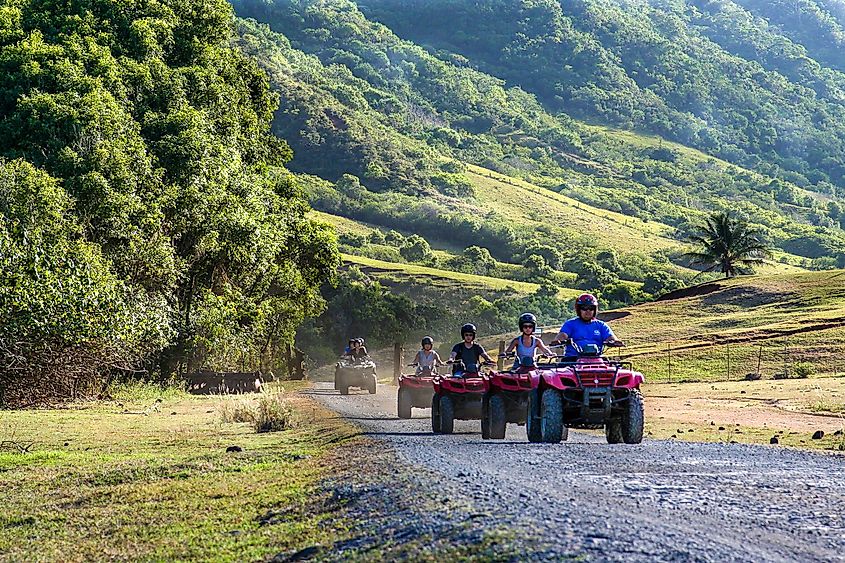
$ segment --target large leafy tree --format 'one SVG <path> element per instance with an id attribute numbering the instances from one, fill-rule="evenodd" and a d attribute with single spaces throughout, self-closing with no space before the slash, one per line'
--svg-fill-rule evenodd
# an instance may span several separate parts
<path id="1" fill-rule="evenodd" d="M 700 228 L 700 232 L 689 237 L 689 241 L 698 246 L 697 250 L 687 253 L 692 265 L 704 266 L 704 272 L 718 271 L 730 277 L 751 272 L 754 265 L 761 264 L 770 253 L 768 245 L 760 239 L 757 233 L 744 221 L 724 212 L 718 212 L 709 216 Z"/>
<path id="2" fill-rule="evenodd" d="M 145 320 L 157 323 L 160 334 L 172 334 L 160 354 L 134 357 L 166 375 L 188 366 L 240 364 L 244 354 L 254 358 L 269 350 L 273 341 L 291 338 L 298 322 L 321 309 L 318 287 L 329 277 L 338 259 L 331 231 L 305 218 L 308 207 L 283 165 L 292 157 L 288 146 L 270 133 L 270 122 L 279 101 L 259 67 L 230 44 L 233 32 L 232 8 L 223 0 L 0 0 L 0 156 L 22 171 L 24 161 L 44 174 L 42 184 L 53 186 L 72 226 L 65 237 L 70 245 L 84 242 L 122 289 L 125 303 L 157 303 Z M 42 313 L 32 310 L 31 320 L 38 325 Z M 27 235 L 11 230 L 11 237 Z"/>

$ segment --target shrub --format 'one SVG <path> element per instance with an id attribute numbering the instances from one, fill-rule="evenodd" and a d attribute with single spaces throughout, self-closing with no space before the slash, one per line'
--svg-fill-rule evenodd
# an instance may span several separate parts
<path id="1" fill-rule="evenodd" d="M 249 423 L 257 433 L 277 431 L 281 431 L 291 428 L 294 423 L 294 410 L 280 392 L 275 394 L 262 394 L 258 399 L 230 398 L 222 402 L 218 408 L 223 423 Z"/>
<path id="2" fill-rule="evenodd" d="M 293 418 L 294 414 L 293 409 L 280 393 L 272 395 L 263 395 L 259 398 L 258 403 L 252 423 L 256 432 L 264 432 L 281 431 L 290 428 L 293 424 Z"/>
<path id="3" fill-rule="evenodd" d="M 812 363 L 808 362 L 799 362 L 794 365 L 793 371 L 795 378 L 806 378 L 815 374 L 816 372 L 815 367 Z"/>

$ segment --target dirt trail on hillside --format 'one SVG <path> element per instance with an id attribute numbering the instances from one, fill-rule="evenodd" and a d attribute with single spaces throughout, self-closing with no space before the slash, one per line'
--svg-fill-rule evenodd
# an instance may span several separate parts
<path id="1" fill-rule="evenodd" d="M 306 393 L 359 426 L 363 434 L 390 447 L 408 470 L 434 483 L 442 479 L 450 485 L 432 493 L 430 487 L 395 494 L 441 494 L 443 502 L 464 502 L 484 518 L 490 531 L 506 530 L 523 539 L 524 559 L 558 559 L 572 557 L 601 561 L 845 561 L 845 457 L 739 444 L 711 444 L 648 440 L 638 446 L 605 444 L 603 437 L 584 432 L 571 432 L 569 442 L 556 445 L 527 443 L 524 428 L 510 425 L 505 441 L 481 441 L 478 421 L 457 422 L 454 436 L 432 435 L 428 409 L 415 409 L 413 420 L 401 420 L 396 417 L 396 387 L 380 386 L 376 395 L 354 393 L 343 398 L 327 384 L 319 383 Z"/>

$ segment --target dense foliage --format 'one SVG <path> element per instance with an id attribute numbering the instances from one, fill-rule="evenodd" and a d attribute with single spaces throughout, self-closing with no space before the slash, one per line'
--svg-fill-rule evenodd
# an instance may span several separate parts
<path id="1" fill-rule="evenodd" d="M 503 80 L 470 68 L 476 63 L 492 72 L 502 70 L 483 64 L 490 51 L 471 52 L 472 59 L 450 52 L 430 53 L 368 19 L 348 0 L 317 2 L 306 0 L 236 0 L 238 13 L 268 22 L 276 33 L 254 22 L 240 22 L 240 45 L 265 67 L 285 102 L 274 127 L 305 157 L 292 163 L 293 168 L 336 182 L 349 173 L 360 182 L 349 192 L 353 198 L 366 198 L 368 190 L 434 195 L 438 209 L 469 215 L 475 190 L 462 179 L 460 164 L 443 158 L 466 161 L 530 180 L 590 204 L 677 227 L 679 240 L 712 209 L 734 210 L 750 218 L 780 248 L 812 259 L 842 255 L 845 241 L 840 229 L 842 201 L 832 184 L 782 173 L 782 167 L 757 166 L 757 161 L 772 162 L 781 157 L 767 149 L 755 151 L 752 165 L 766 174 L 743 169 L 695 151 L 656 139 L 588 126 L 565 115 L 560 109 L 579 115 L 570 105 L 557 106 L 522 90 L 530 83 L 513 79 L 523 87 L 507 87 Z M 448 24 L 453 39 L 486 44 L 496 42 L 495 26 L 507 26 L 510 15 L 522 17 L 524 26 L 554 26 L 558 23 L 538 1 L 531 10 L 515 2 L 487 10 L 501 17 L 479 17 L 475 10 L 487 3 L 445 2 L 411 2 L 386 14 L 389 1 L 368 2 L 365 9 L 404 31 L 417 12 L 425 22 L 458 13 Z M 514 51 L 496 52 L 496 60 L 535 73 L 536 81 L 551 85 L 563 65 L 547 64 L 554 52 L 523 61 Z M 341 201 L 339 214 L 395 228 L 394 219 L 360 215 Z M 595 79 L 589 88 L 602 95 L 627 96 L 617 83 Z M 623 103 L 633 108 L 647 107 L 632 93 Z M 801 146 L 823 151 L 826 144 L 805 140 Z M 537 47 L 524 33 L 513 38 L 516 43 L 525 35 L 525 49 Z M 823 196 L 800 187 L 796 183 L 828 193 Z M 682 75 L 674 81 L 695 88 Z M 429 25 L 415 33 L 437 33 Z M 726 81 L 725 69 L 714 69 Z M 758 100 L 761 109 L 771 106 Z M 713 115 L 714 125 L 723 118 Z"/>
<path id="2" fill-rule="evenodd" d="M 54 377 L 91 377 L 116 369 L 148 369 L 166 376 L 181 369 L 238 365 L 244 356 L 267 359 L 273 343 L 290 339 L 303 316 L 320 311 L 319 288 L 337 261 L 331 232 L 303 217 L 308 208 L 283 165 L 292 156 L 289 148 L 270 133 L 269 124 L 278 102 L 259 66 L 229 45 L 232 29 L 231 7 L 223 0 L 193 1 L 84 0 L 56 1 L 3 0 L 0 4 L 0 175 L 0 356 L 0 401 L 12 402 L 11 391 Z M 80 358 L 69 375 L 61 362 L 49 363 L 68 354 Z"/>
<path id="3" fill-rule="evenodd" d="M 512 2 L 508 0 L 436 0 L 430 1 L 376 0 L 365 2 L 363 10 L 405 37 L 467 58 L 481 68 L 536 93 L 548 107 L 575 115 L 615 123 L 627 128 L 646 129 L 726 159 L 771 174 L 780 174 L 803 185 L 845 188 L 845 83 L 841 55 L 844 18 L 841 4 L 812 0 L 797 2 L 666 0 L 647 2 L 597 0 Z"/>

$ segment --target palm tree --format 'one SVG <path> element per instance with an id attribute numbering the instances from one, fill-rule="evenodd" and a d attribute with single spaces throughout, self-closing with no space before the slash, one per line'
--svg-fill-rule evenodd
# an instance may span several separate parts
<path id="1" fill-rule="evenodd" d="M 699 246 L 698 250 L 684 254 L 691 259 L 690 264 L 707 266 L 702 272 L 721 271 L 726 278 L 741 274 L 751 273 L 751 266 L 764 263 L 764 259 L 770 256 L 770 247 L 760 239 L 757 232 L 750 228 L 747 222 L 733 217 L 728 213 L 718 212 L 709 216 L 700 228 L 700 233 L 689 237 L 690 242 Z"/>

